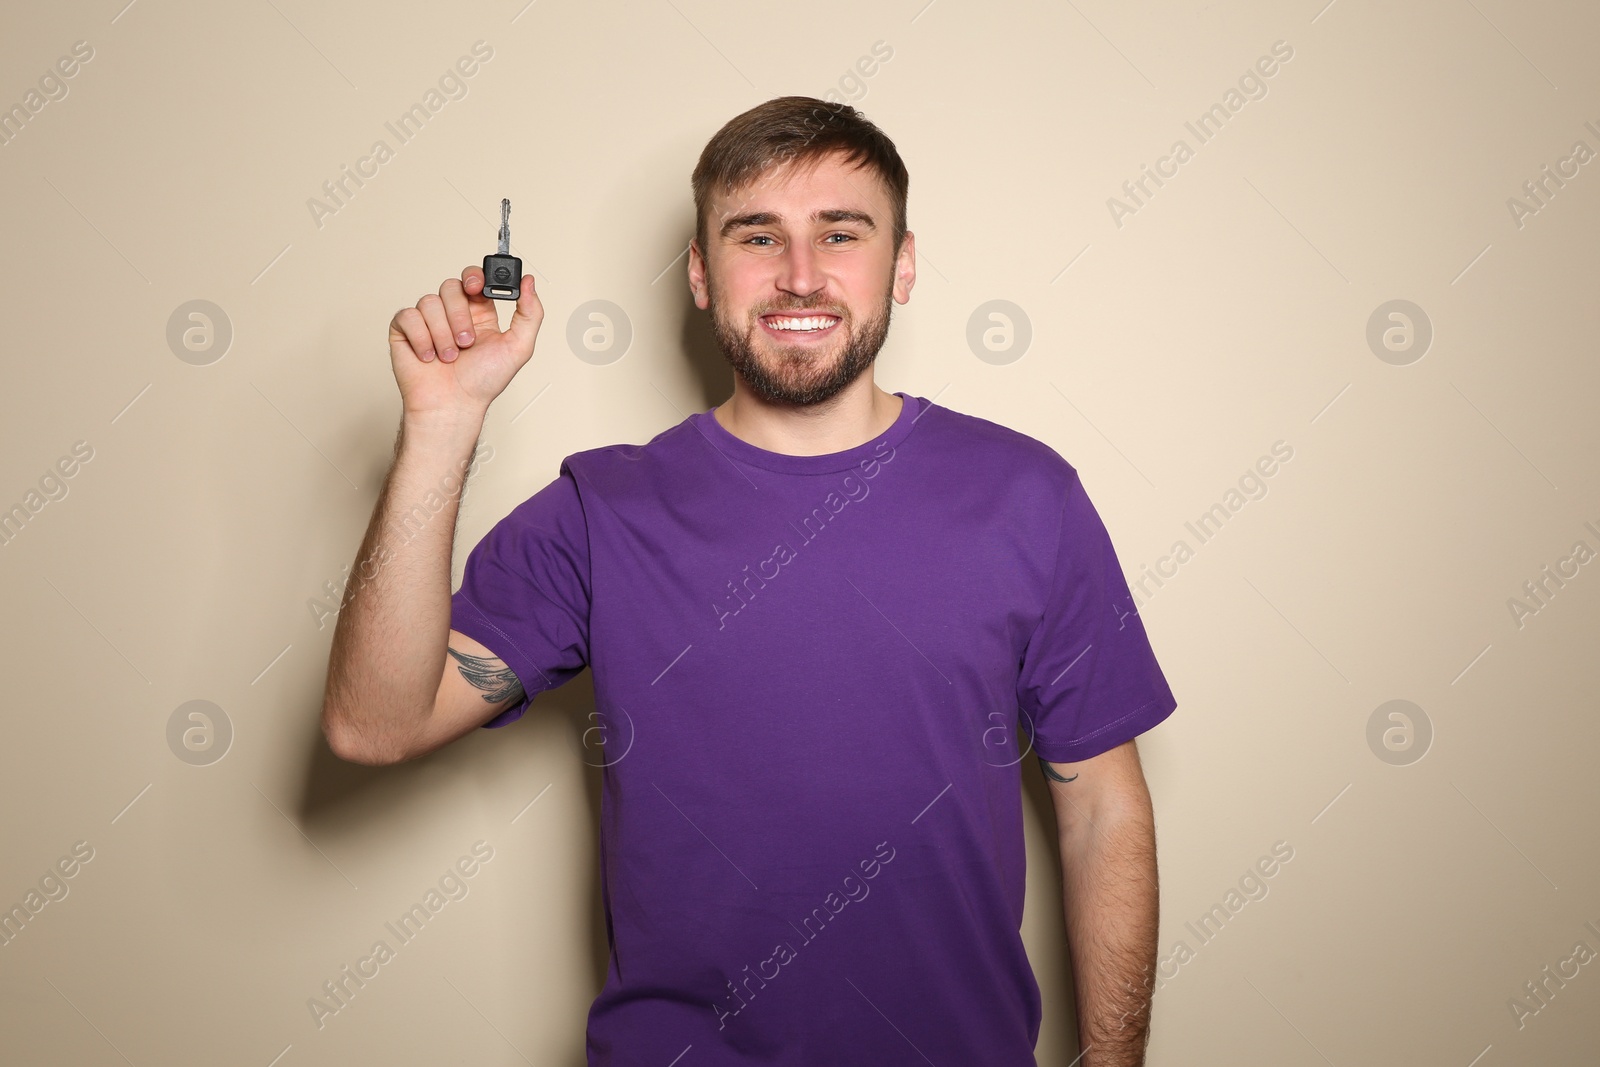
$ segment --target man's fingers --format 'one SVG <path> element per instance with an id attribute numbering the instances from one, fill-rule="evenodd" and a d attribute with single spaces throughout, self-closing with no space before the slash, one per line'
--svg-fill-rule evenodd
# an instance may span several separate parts
<path id="1" fill-rule="evenodd" d="M 442 283 L 439 292 L 452 340 L 456 346 L 465 347 L 471 344 L 474 338 L 474 329 L 472 316 L 468 304 L 468 298 L 464 291 L 462 282 L 451 277 Z"/>
<path id="2" fill-rule="evenodd" d="M 458 353 L 458 344 L 454 337 L 454 331 L 447 318 L 442 299 L 436 294 L 426 294 L 418 302 L 417 307 L 427 324 L 435 348 L 440 359 L 445 362 L 453 362 Z"/>
<path id="3" fill-rule="evenodd" d="M 397 312 L 391 323 L 391 343 L 396 330 L 400 333 L 417 357 L 426 363 L 436 358 L 431 335 L 420 311 L 414 307 L 406 307 Z"/>

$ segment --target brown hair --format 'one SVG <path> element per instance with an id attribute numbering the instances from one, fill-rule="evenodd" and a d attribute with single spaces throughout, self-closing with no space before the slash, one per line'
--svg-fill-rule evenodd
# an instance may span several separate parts
<path id="1" fill-rule="evenodd" d="M 691 177 L 697 219 L 696 236 L 703 256 L 707 254 L 707 213 L 712 196 L 719 191 L 727 193 L 755 179 L 772 168 L 792 163 L 806 167 L 833 153 L 842 152 L 846 161 L 876 172 L 887 189 L 894 212 L 892 228 L 896 256 L 905 236 L 908 173 L 891 139 L 851 105 L 802 96 L 784 96 L 765 101 L 728 121 L 706 144 Z"/>

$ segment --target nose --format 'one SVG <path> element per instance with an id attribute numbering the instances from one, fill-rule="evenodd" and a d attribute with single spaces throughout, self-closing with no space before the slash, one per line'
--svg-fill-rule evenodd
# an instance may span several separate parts
<path id="1" fill-rule="evenodd" d="M 781 255 L 780 266 L 776 280 L 778 287 L 799 297 L 807 297 L 817 292 L 824 285 L 818 253 L 808 242 L 792 241 Z"/>

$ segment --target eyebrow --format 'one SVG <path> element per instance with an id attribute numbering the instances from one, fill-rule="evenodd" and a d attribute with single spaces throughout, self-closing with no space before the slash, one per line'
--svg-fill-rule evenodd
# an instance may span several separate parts
<path id="1" fill-rule="evenodd" d="M 720 236 L 726 237 L 737 230 L 754 227 L 781 224 L 784 218 L 778 213 L 762 211 L 735 216 L 727 220 L 720 229 Z M 872 217 L 864 212 L 851 209 L 820 209 L 812 213 L 810 221 L 818 223 L 856 222 L 875 232 L 876 226 Z"/>

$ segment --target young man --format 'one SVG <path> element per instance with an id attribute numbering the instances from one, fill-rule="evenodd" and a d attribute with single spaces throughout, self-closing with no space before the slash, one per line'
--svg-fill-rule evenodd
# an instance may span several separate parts
<path id="1" fill-rule="evenodd" d="M 999 425 L 875 385 L 871 367 L 887 333 L 892 302 L 907 303 L 915 278 L 914 236 L 905 229 L 907 173 L 891 141 L 851 107 L 785 96 L 735 117 L 708 143 L 692 176 L 699 222 L 688 260 L 689 286 L 735 372 L 733 396 L 642 443 L 569 454 L 557 478 L 503 518 L 469 555 L 459 592 L 448 591 L 455 508 L 399 546 L 384 537 L 412 502 L 465 469 L 488 406 L 529 358 L 544 312 L 528 276 L 504 333 L 475 266 L 393 317 L 390 352 L 406 410 L 395 462 L 361 553 L 382 564 L 347 596 L 333 644 L 322 726 L 341 758 L 377 765 L 415 758 L 481 726 L 502 727 L 525 713 L 533 696 L 591 668 L 605 748 L 599 858 L 611 961 L 587 1021 L 590 1064 L 1033 1064 L 1042 1003 L 1021 939 L 1025 864 L 1019 764 L 1032 751 L 1045 765 L 1056 807 L 1084 1067 L 1142 1064 L 1156 951 L 1157 876 L 1151 807 L 1133 740 L 1175 710 L 1106 532 L 1073 467 L 1047 445 Z"/>

